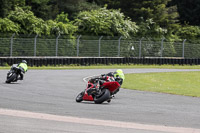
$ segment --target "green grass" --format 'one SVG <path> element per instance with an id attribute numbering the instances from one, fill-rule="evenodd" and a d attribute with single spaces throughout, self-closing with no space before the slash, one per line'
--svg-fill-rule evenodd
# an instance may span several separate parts
<path id="1" fill-rule="evenodd" d="M 146 91 L 157 92 L 173 94 L 180 95 L 198 97 L 200 97 L 200 72 L 165 72 L 161 73 L 152 73 L 132 74 L 126 74 L 125 76 L 126 78 L 122 86 L 122 88 L 137 90 Z"/>

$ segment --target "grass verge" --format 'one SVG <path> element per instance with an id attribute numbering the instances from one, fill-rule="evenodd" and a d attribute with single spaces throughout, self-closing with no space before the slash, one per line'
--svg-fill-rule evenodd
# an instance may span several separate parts
<path id="1" fill-rule="evenodd" d="M 157 92 L 173 94 L 180 95 L 196 97 L 200 97 L 200 72 L 166 72 L 164 73 L 152 73 L 132 74 L 125 74 L 126 78 L 122 86 L 122 88 L 137 90 L 146 91 Z"/>

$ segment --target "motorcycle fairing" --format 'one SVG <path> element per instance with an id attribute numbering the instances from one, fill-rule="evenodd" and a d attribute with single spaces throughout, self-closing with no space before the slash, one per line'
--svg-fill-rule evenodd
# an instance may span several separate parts
<path id="1" fill-rule="evenodd" d="M 93 97 L 91 96 L 93 95 L 88 95 L 86 91 L 85 92 L 83 96 L 83 100 L 88 101 L 94 101 Z"/>
<path id="2" fill-rule="evenodd" d="M 113 92 L 120 87 L 120 85 L 117 81 L 114 81 L 110 82 L 104 82 L 103 86 L 101 87 L 109 89 L 111 93 L 112 92 Z"/>

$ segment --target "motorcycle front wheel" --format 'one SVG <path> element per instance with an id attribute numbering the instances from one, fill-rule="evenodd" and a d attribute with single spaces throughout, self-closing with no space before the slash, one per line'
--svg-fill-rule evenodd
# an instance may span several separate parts
<path id="1" fill-rule="evenodd" d="M 94 101 L 96 104 L 100 104 L 104 102 L 105 101 L 107 101 L 110 97 L 110 91 L 107 89 L 103 89 L 99 95 L 94 96 Z"/>
<path id="2" fill-rule="evenodd" d="M 84 92 L 81 92 L 81 94 L 80 92 L 76 98 L 76 102 L 80 102 L 84 100 L 83 99 Z"/>
<path id="3" fill-rule="evenodd" d="M 15 78 L 17 78 L 17 74 L 15 73 L 14 73 L 9 77 L 7 78 L 6 83 L 10 83 L 10 82 L 14 81 Z"/>

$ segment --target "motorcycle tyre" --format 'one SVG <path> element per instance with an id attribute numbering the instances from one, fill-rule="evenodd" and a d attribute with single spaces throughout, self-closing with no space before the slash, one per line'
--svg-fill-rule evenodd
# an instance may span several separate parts
<path id="1" fill-rule="evenodd" d="M 104 102 L 105 101 L 107 101 L 110 97 L 110 91 L 108 89 L 104 89 L 104 91 L 103 89 L 100 97 L 94 96 L 94 101 L 96 104 L 100 104 Z"/>
<path id="2" fill-rule="evenodd" d="M 79 93 L 77 97 L 76 98 L 76 102 L 80 102 L 84 100 L 83 99 L 84 91 L 80 93 Z"/>
<path id="3" fill-rule="evenodd" d="M 10 83 L 10 82 L 14 81 L 15 77 L 16 79 L 17 77 L 16 73 L 12 73 L 14 74 L 6 80 L 6 83 Z"/>

